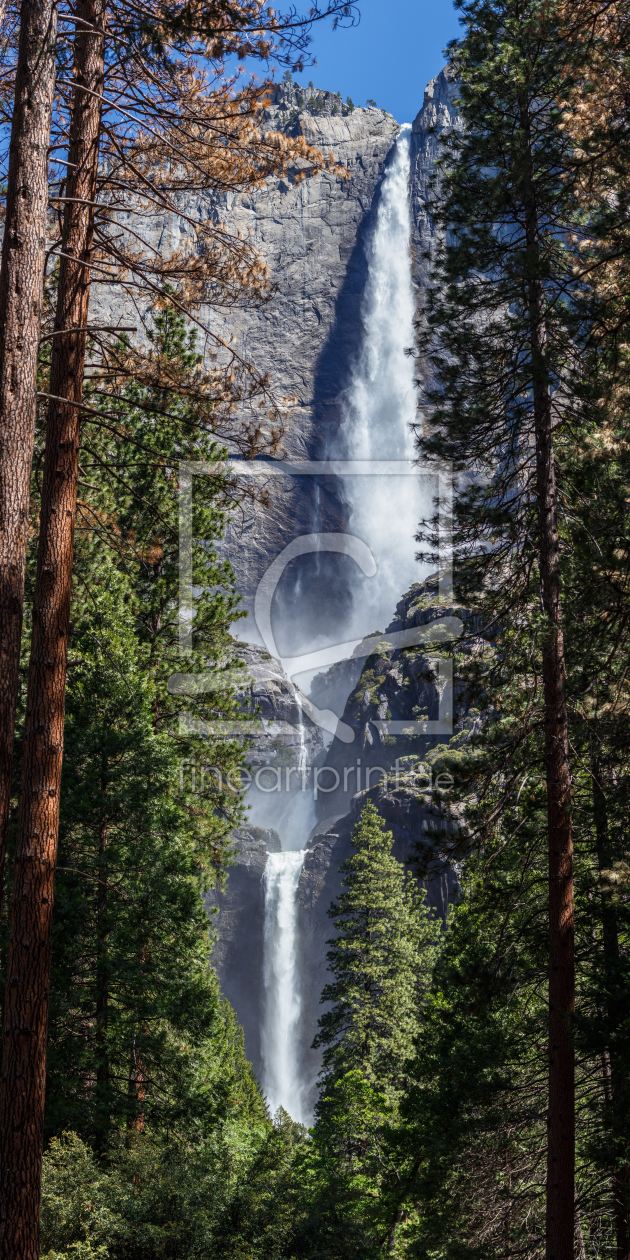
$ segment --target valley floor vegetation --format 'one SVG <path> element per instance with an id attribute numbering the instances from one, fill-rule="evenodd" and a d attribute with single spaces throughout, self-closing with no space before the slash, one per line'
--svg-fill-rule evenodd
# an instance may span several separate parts
<path id="1" fill-rule="evenodd" d="M 199 302 L 265 299 L 268 281 L 247 247 L 213 227 L 188 278 L 183 260 L 160 276 L 130 255 L 115 258 L 121 283 L 139 286 L 149 310 L 145 350 L 134 350 L 126 334 L 72 325 L 72 279 L 60 263 L 47 271 L 35 378 L 15 375 L 10 252 L 28 238 L 6 232 L 0 283 L 0 417 L 5 435 L 21 415 L 26 498 L 10 474 L 11 442 L 0 448 L 2 484 L 11 487 L 15 550 L 0 555 L 7 635 L 2 647 L 1 770 L 6 782 L 6 860 L 0 921 L 4 1016 L 0 1260 L 369 1260 L 392 1255 L 422 1260 L 630 1260 L 630 682 L 630 354 L 630 89 L 629 0 L 458 0 L 463 36 L 448 49 L 463 126 L 444 138 L 431 207 L 436 229 L 431 283 L 418 316 L 417 351 L 424 414 L 418 456 L 454 467 L 454 581 L 466 631 L 453 647 L 459 728 L 429 756 L 453 777 L 431 839 L 408 870 L 397 862 L 373 792 L 364 793 L 338 903 L 331 907 L 330 982 L 317 1038 L 324 1056 L 315 1122 L 309 1133 L 281 1111 L 271 1118 L 244 1051 L 242 1033 L 210 966 L 211 937 L 201 894 L 228 873 L 230 836 L 242 817 L 238 796 L 180 787 L 180 762 L 208 754 L 194 722 L 236 715 L 238 591 L 216 548 L 237 500 L 224 443 L 237 440 L 250 452 L 278 448 L 280 419 L 264 375 L 200 352 Z M 85 4 L 75 13 L 74 90 L 53 117 L 97 179 L 96 135 L 106 136 L 106 177 L 166 201 L 173 190 L 148 176 L 163 163 L 193 183 L 207 159 L 215 188 L 250 187 L 290 162 L 316 173 L 324 158 L 256 131 L 260 101 L 213 95 L 195 76 L 202 56 L 268 55 L 270 40 L 298 39 L 255 4 L 116 9 L 105 45 L 104 9 Z M 203 695 L 171 695 L 167 680 L 180 671 L 178 464 L 203 458 L 217 470 L 194 486 L 192 560 L 196 630 L 187 668 L 212 679 Z M 103 83 L 109 62 L 116 90 L 140 93 L 145 112 L 153 89 L 133 86 L 138 66 L 161 101 L 155 148 L 141 120 L 124 140 L 78 104 L 82 82 Z M 114 266 L 115 246 L 103 222 L 72 217 L 97 197 L 89 179 L 67 183 L 60 241 L 91 267 Z M 444 923 L 428 913 L 418 881 L 428 862 L 456 868 L 460 889 Z M 178 132 L 178 99 L 218 138 L 209 160 Z M 16 219 L 15 162 L 39 147 L 17 107 L 6 222 Z M 211 758 L 224 777 L 238 774 L 247 757 L 236 741 L 215 739 Z M 14 67 L 19 15 L 9 15 L 2 65 Z M 438 520 L 419 524 L 421 554 L 434 556 Z M 24 74 L 38 7 L 23 8 Z M 33 283 L 45 273 L 33 244 Z M 13 79 L 2 90 L 8 119 Z M 244 403 L 251 420 L 233 429 Z"/>

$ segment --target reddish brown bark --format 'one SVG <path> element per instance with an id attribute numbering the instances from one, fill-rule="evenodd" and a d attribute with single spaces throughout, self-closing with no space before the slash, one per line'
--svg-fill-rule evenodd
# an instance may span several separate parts
<path id="1" fill-rule="evenodd" d="M 39 1217 L 53 890 L 58 835 L 74 525 L 78 478 L 79 409 L 82 393 L 86 338 L 85 329 L 87 318 L 93 231 L 93 203 L 96 183 L 103 79 L 104 0 L 84 0 L 78 5 L 73 97 L 69 151 L 69 172 L 63 229 L 63 241 L 55 329 L 51 365 L 51 394 L 68 402 L 50 401 L 48 413 L 21 790 L 7 975 L 0 1117 L 2 1183 L 0 1260 L 39 1260 Z"/>
<path id="2" fill-rule="evenodd" d="M 557 497 L 553 440 L 553 408 L 547 362 L 544 292 L 540 274 L 540 249 L 537 205 L 531 167 L 525 174 L 525 200 L 529 319 L 538 513 L 538 541 L 541 600 L 547 623 L 542 647 L 546 786 L 547 794 L 549 910 L 549 1083 L 546 1200 L 546 1260 L 575 1260 L 575 1073 L 572 1026 L 575 1004 L 573 855 L 568 721 L 560 577 L 560 551 L 557 517 Z M 529 114 L 524 108 L 522 116 L 523 133 L 529 137 Z"/>
<path id="3" fill-rule="evenodd" d="M 549 1087 L 546 1204 L 546 1260 L 573 1260 L 575 1223 L 575 1078 L 572 1022 L 575 1006 L 573 855 L 571 811 L 571 781 L 568 754 L 568 719 L 565 690 L 565 670 L 559 574 L 559 550 L 550 391 L 547 387 L 535 390 L 537 483 L 538 487 L 541 596 L 548 623 L 543 646 L 543 682 L 545 713 L 545 762 L 547 794 L 549 885 Z"/>
<path id="4" fill-rule="evenodd" d="M 48 154 L 55 75 L 56 0 L 23 0 L 9 158 L 5 225 L 0 266 L 0 903 L 3 891 L 7 828 L 12 786 L 13 746 L 22 623 L 30 480 L 36 415 L 36 376 L 44 276 L 46 213 L 48 201 Z"/>
<path id="5" fill-rule="evenodd" d="M 134 1131 L 139 1133 L 143 1131 L 145 1119 L 144 1110 L 146 1095 L 146 1083 L 144 1055 L 134 1035 L 128 1084 L 128 1101 L 127 1128 L 130 1133 Z M 142 1032 L 146 1033 L 146 1026 Z"/>

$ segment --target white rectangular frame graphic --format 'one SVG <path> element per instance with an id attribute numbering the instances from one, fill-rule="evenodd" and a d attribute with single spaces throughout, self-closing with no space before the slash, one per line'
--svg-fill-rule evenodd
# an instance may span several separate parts
<path id="1" fill-rule="evenodd" d="M 191 655 L 194 617 L 192 570 L 193 481 L 195 476 L 210 476 L 219 469 L 236 476 L 334 476 L 342 478 L 353 475 L 366 476 L 409 476 L 437 480 L 438 534 L 438 602 L 446 605 L 452 598 L 452 524 L 453 490 L 452 465 L 440 462 L 423 471 L 410 461 L 352 460 L 308 461 L 259 459 L 255 460 L 232 459 L 228 462 L 184 461 L 179 462 L 179 603 L 178 632 L 180 656 Z M 377 721 L 373 723 L 382 736 L 453 734 L 453 674 L 452 659 L 440 658 L 434 661 L 441 683 L 438 719 L 412 722 Z M 236 735 L 254 731 L 254 724 L 235 721 L 231 722 L 201 723 L 182 713 L 185 730 L 226 736 L 228 727 Z M 437 631 L 436 647 L 440 637 L 440 628 L 448 630 L 454 642 L 461 634 L 463 627 L 458 618 L 446 617 L 418 628 L 418 643 L 429 644 Z M 308 700 L 304 707 L 312 721 L 330 730 L 329 722 L 320 720 L 323 715 Z M 204 675 L 186 675 L 198 695 L 203 691 Z M 375 643 L 394 642 L 402 635 L 395 633 L 371 636 Z M 336 734 L 347 743 L 354 739 L 354 732 L 349 739 L 339 729 L 351 730 L 338 720 Z M 183 675 L 175 675 L 169 682 L 169 690 L 180 691 L 179 685 L 171 688 L 171 681 L 183 680 Z M 406 645 L 411 646 L 412 631 L 404 631 Z"/>

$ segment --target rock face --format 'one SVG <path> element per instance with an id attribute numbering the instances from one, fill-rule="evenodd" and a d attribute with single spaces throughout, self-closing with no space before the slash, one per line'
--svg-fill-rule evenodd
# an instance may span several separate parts
<path id="1" fill-rule="evenodd" d="M 230 209 L 230 223 L 246 232 L 263 255 L 278 286 L 274 297 L 262 310 L 238 313 L 232 334 L 241 355 L 271 370 L 272 385 L 279 395 L 294 399 L 282 444 L 288 457 L 321 461 L 335 444 L 341 421 L 340 399 L 361 340 L 361 303 L 366 277 L 365 240 L 370 231 L 387 158 L 400 127 L 393 118 L 378 109 L 343 110 L 340 98 L 331 93 L 304 93 L 294 85 L 282 85 L 276 89 L 268 115 L 268 126 L 301 135 L 347 169 L 348 180 L 326 172 L 297 185 L 285 180 L 274 181 L 252 196 L 236 198 Z M 255 590 L 270 561 L 297 536 L 315 531 L 338 532 L 344 528 L 347 512 L 337 479 L 281 476 L 255 478 L 270 498 L 263 512 L 254 504 L 227 530 L 226 551 L 237 569 L 244 605 L 250 610 Z M 334 560 L 305 557 L 293 563 L 279 586 L 274 609 L 279 651 L 293 653 L 308 623 L 310 638 L 326 632 L 331 620 L 331 582 L 335 583 L 335 604 L 342 617 L 344 601 Z M 300 624 L 287 616 L 282 605 L 294 608 L 297 585 L 304 591 Z"/>
<path id="2" fill-rule="evenodd" d="M 439 155 L 440 137 L 445 133 L 459 130 L 463 124 L 454 103 L 457 87 L 451 71 L 448 66 L 430 82 L 425 91 L 423 105 L 412 125 L 411 148 L 410 194 L 412 211 L 413 233 L 412 249 L 414 278 L 420 296 L 428 280 L 429 260 L 423 255 L 432 252 L 435 242 L 435 228 L 428 204 L 436 193 L 433 184 L 435 173 L 435 165 Z"/>
<path id="3" fill-rule="evenodd" d="M 232 231 L 247 235 L 269 267 L 277 291 L 261 309 L 201 309 L 202 320 L 260 370 L 268 371 L 275 396 L 295 399 L 282 442 L 288 457 L 319 460 L 335 445 L 341 417 L 340 400 L 362 337 L 361 304 L 366 274 L 365 240 L 372 227 L 387 159 L 400 128 L 392 116 L 376 108 L 349 109 L 336 94 L 284 83 L 274 87 L 263 127 L 301 136 L 346 167 L 348 180 L 328 171 L 296 184 L 291 178 L 273 179 L 251 192 L 183 199 L 182 208 L 192 219 L 224 218 Z M 321 530 L 339 530 L 345 518 L 345 505 L 333 478 L 317 492 L 310 478 L 273 477 L 256 479 L 269 493 L 269 506 L 252 505 L 230 525 L 225 549 L 237 569 L 239 588 L 247 605 L 269 563 L 296 534 L 310 532 L 316 519 Z M 440 133 L 459 124 L 453 102 L 455 87 L 446 68 L 427 86 L 423 105 L 412 126 L 410 187 L 413 228 L 414 279 L 420 295 L 427 278 L 427 263 L 421 254 L 432 246 L 433 228 L 427 206 Z M 93 289 L 91 321 L 136 323 L 138 313 L 131 301 L 100 285 Z M 182 246 L 191 230 L 175 215 L 156 215 L 147 231 L 149 246 L 166 254 Z M 118 215 L 121 230 L 134 217 Z M 318 598 L 312 600 L 311 615 L 317 616 Z"/>
<path id="4" fill-rule="evenodd" d="M 213 954 L 213 962 L 221 981 L 222 992 L 235 1008 L 244 1031 L 247 1054 L 256 1072 L 260 1074 L 260 1032 L 262 1024 L 264 992 L 262 965 L 262 945 L 264 929 L 264 895 L 263 880 L 268 853 L 281 851 L 280 838 L 274 830 L 248 827 L 235 833 L 232 859 L 234 864 L 230 869 L 225 892 L 213 891 L 206 895 L 205 902 L 213 927 L 219 928 Z"/>
<path id="5" fill-rule="evenodd" d="M 283 789 L 285 793 L 298 788 L 300 759 L 310 766 L 324 759 L 324 746 L 321 728 L 309 718 L 307 700 L 288 677 L 277 660 L 255 645 L 245 644 L 238 651 L 245 664 L 252 681 L 238 693 L 243 711 L 257 717 L 255 734 L 247 738 L 248 760 L 256 777 L 260 769 L 260 782 L 265 783 L 264 767 L 284 768 Z"/>
<path id="6" fill-rule="evenodd" d="M 277 398 L 295 398 L 282 444 L 287 455 L 301 459 L 322 459 L 339 424 L 339 395 L 346 382 L 348 365 L 357 350 L 361 334 L 360 307 L 365 278 L 364 238 L 370 227 L 386 161 L 400 124 L 379 108 L 348 109 L 337 95 L 283 83 L 274 88 L 264 128 L 301 136 L 347 168 L 348 180 L 327 171 L 299 183 L 289 179 L 271 179 L 262 188 L 218 198 L 188 198 L 181 206 L 193 219 L 224 218 L 232 231 L 245 234 L 259 251 L 277 287 L 273 299 L 260 309 L 201 309 L 201 318 L 212 330 L 225 338 L 244 359 L 269 374 Z M 227 531 L 226 553 L 236 566 L 240 591 L 247 607 L 269 563 L 296 534 L 309 532 L 317 515 L 323 522 L 322 529 L 340 530 L 345 511 L 333 483 L 315 503 L 316 490 L 310 478 L 257 478 L 257 484 L 269 492 L 269 505 L 262 511 L 256 504 L 237 516 Z M 182 245 L 191 229 L 172 215 L 154 217 L 147 244 L 166 254 Z M 130 300 L 119 298 L 103 287 L 94 290 L 92 321 L 111 322 L 114 312 L 124 322 L 138 322 Z"/>
<path id="7" fill-rule="evenodd" d="M 207 905 L 217 932 L 214 960 L 223 988 L 244 1028 L 247 1053 L 257 1072 L 261 1069 L 260 1032 L 263 1020 L 264 875 L 268 854 L 282 847 L 277 828 L 295 810 L 301 767 L 325 764 L 340 775 L 340 789 L 321 798 L 319 830 L 309 839 L 298 890 L 299 965 L 302 981 L 301 1047 L 303 1078 L 313 1090 L 319 1058 L 310 1049 L 321 1009 L 319 999 L 326 978 L 326 941 L 332 932 L 327 910 L 341 890 L 340 865 L 351 852 L 351 831 L 367 790 L 393 832 L 394 852 L 405 863 L 436 823 L 430 797 L 414 783 L 411 763 L 430 754 L 436 739 L 390 740 L 381 723 L 436 718 L 440 697 L 423 652 L 377 651 L 367 659 L 345 662 L 315 680 L 311 699 L 321 709 L 333 709 L 356 732 L 351 752 L 336 738 L 326 752 L 319 726 L 309 718 L 306 702 L 268 649 L 244 646 L 242 653 L 252 679 L 241 689 L 242 710 L 260 717 L 258 728 L 247 740 L 258 826 L 244 828 L 235 836 L 234 859 L 225 891 L 208 894 Z M 362 337 L 362 303 L 367 267 L 365 245 L 375 219 L 383 176 L 400 125 L 381 109 L 348 109 L 337 95 L 284 83 L 275 87 L 263 126 L 303 137 L 347 168 L 348 180 L 330 171 L 298 184 L 291 179 L 273 180 L 252 193 L 190 199 L 181 208 L 200 220 L 218 216 L 251 239 L 269 268 L 277 289 L 269 303 L 259 310 L 201 311 L 204 322 L 270 378 L 276 397 L 295 397 L 283 442 L 285 453 L 296 460 L 320 460 L 338 449 L 343 396 Z M 229 526 L 224 552 L 233 564 L 245 606 L 251 609 L 257 587 L 273 560 L 300 534 L 343 531 L 348 516 L 343 494 L 335 477 L 288 476 L 276 465 L 257 476 L 257 488 L 267 490 L 269 502 L 251 501 Z M 429 84 L 411 134 L 411 189 L 413 276 L 420 306 L 429 268 L 424 254 L 435 246 L 429 206 L 439 133 L 460 125 L 454 106 L 455 87 L 447 69 Z M 292 561 L 273 598 L 279 655 L 287 655 L 306 627 L 312 642 L 326 632 L 333 598 L 343 621 L 344 589 L 319 555 Z M 436 616 L 430 583 L 402 598 L 393 629 L 423 624 Z M 101 287 L 94 292 L 92 322 L 137 322 L 133 307 Z M 155 218 L 149 245 L 166 254 L 181 245 L 188 229 L 176 215 Z M 447 867 L 426 881 L 429 906 L 442 917 L 456 887 L 456 873 Z M 461 714 L 455 738 L 467 738 L 469 715 Z M 391 779 L 395 757 L 403 755 L 403 779 Z M 272 792 L 274 777 L 282 786 L 281 796 Z M 362 778 L 356 779 L 356 757 L 361 758 Z M 384 768 L 366 780 L 365 769 Z"/>
<path id="8" fill-rule="evenodd" d="M 278 287 L 273 300 L 259 311 L 228 313 L 227 322 L 240 353 L 271 372 L 273 384 L 280 394 L 297 397 L 283 443 L 289 456 L 320 459 L 339 420 L 337 396 L 360 335 L 360 306 L 365 278 L 364 237 L 369 228 L 375 198 L 388 155 L 400 126 L 391 116 L 377 109 L 344 110 L 340 98 L 331 93 L 308 94 L 294 84 L 277 86 L 266 120 L 270 128 L 301 136 L 347 168 L 349 180 L 326 172 L 296 185 L 287 180 L 273 180 L 263 189 L 235 197 L 229 207 L 229 225 L 247 232 L 265 260 Z"/>
<path id="9" fill-rule="evenodd" d="M 331 769 L 328 784 L 338 783 L 334 791 L 329 791 L 318 800 L 318 814 L 321 819 L 346 813 L 357 790 L 371 790 L 386 774 L 393 773 L 410 758 L 425 759 L 435 747 L 445 741 L 445 735 L 420 733 L 414 728 L 438 721 L 443 686 L 433 664 L 440 657 L 439 641 L 440 635 L 457 634 L 460 628 L 474 629 L 474 620 L 469 611 L 453 601 L 445 602 L 439 598 L 438 576 L 434 575 L 410 589 L 400 600 L 385 635 L 371 637 L 354 650 L 363 655 L 358 670 L 353 659 L 314 679 L 311 695 L 318 698 L 334 692 L 335 672 L 342 672 L 347 681 L 345 706 L 340 714 L 343 724 L 355 730 L 355 741 L 350 745 L 335 737 L 327 751 L 325 765 Z M 469 716 L 456 682 L 453 700 L 454 733 L 462 732 Z M 419 642 L 397 647 L 396 640 L 401 632 L 418 630 Z M 433 647 L 422 643 L 424 635 L 431 636 Z M 340 682 L 338 692 L 345 694 Z"/>
<path id="10" fill-rule="evenodd" d="M 373 108 L 345 112 L 338 95 L 316 92 L 310 97 L 295 85 L 282 85 L 276 90 L 267 125 L 302 135 L 345 166 L 350 176 L 347 182 L 327 173 L 296 186 L 280 179 L 252 196 L 235 198 L 230 207 L 230 222 L 251 234 L 279 287 L 272 301 L 260 311 L 229 313 L 240 354 L 271 370 L 272 383 L 281 395 L 296 397 L 282 444 L 289 458 L 319 460 L 344 448 L 341 430 L 343 396 L 363 338 L 362 302 L 366 278 L 366 243 L 374 225 L 383 175 L 400 127 L 391 116 Z M 257 476 L 256 483 L 270 495 L 264 512 L 254 504 L 228 529 L 227 552 L 235 566 L 245 606 L 251 610 L 255 590 L 269 563 L 297 536 L 315 531 L 338 532 L 346 527 L 347 511 L 342 487 L 336 479 L 284 476 Z M 278 651 L 297 655 L 299 644 L 332 632 L 333 623 L 344 624 L 350 596 L 344 585 L 346 569 L 335 557 L 304 557 L 293 562 L 279 584 L 274 606 Z M 411 135 L 410 199 L 412 222 L 412 275 L 420 306 L 430 267 L 425 254 L 434 247 L 434 229 L 429 208 L 440 134 L 460 125 L 454 105 L 455 85 L 447 68 L 429 84 Z M 302 614 L 295 619 L 296 603 Z"/>

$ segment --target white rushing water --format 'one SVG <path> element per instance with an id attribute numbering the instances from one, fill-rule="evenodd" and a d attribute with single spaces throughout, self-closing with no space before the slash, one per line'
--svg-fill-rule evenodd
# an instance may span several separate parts
<path id="1" fill-rule="evenodd" d="M 422 510 L 422 483 L 413 471 L 414 437 L 412 426 L 417 419 L 417 393 L 413 354 L 415 302 L 411 270 L 411 220 L 408 188 L 410 164 L 410 124 L 402 126 L 384 177 L 373 231 L 367 243 L 368 274 L 362 301 L 363 342 L 343 399 L 341 446 L 345 459 L 367 461 L 368 475 L 346 477 L 345 488 L 350 507 L 349 531 L 369 545 L 377 565 L 377 576 L 367 581 L 362 579 L 348 638 L 386 627 L 402 594 L 419 578 L 414 536 Z M 391 466 L 387 475 L 378 471 L 383 460 Z"/>
<path id="2" fill-rule="evenodd" d="M 304 850 L 268 854 L 264 878 L 265 918 L 263 970 L 265 990 L 265 1016 L 262 1034 L 263 1075 L 262 1086 L 272 1116 L 280 1105 L 299 1123 L 305 1120 L 303 1109 L 303 1089 L 299 1071 L 297 1029 L 301 1006 L 299 978 L 296 955 L 297 902 L 296 892 L 304 859 Z"/>
<path id="3" fill-rule="evenodd" d="M 414 535 L 423 508 L 421 482 L 411 473 L 414 454 L 413 424 L 418 416 L 414 358 L 405 352 L 413 347 L 415 302 L 411 273 L 411 225 L 408 190 L 410 158 L 410 125 L 402 127 L 384 177 L 374 227 L 367 245 L 367 281 L 362 302 L 363 342 L 343 399 L 341 438 L 332 457 L 361 461 L 369 475 L 347 475 L 344 484 L 350 511 L 348 531 L 368 544 L 377 565 L 376 576 L 366 580 L 357 573 L 354 613 L 344 635 L 348 641 L 387 626 L 401 596 L 419 576 Z M 297 751 L 299 791 L 288 799 L 271 796 L 254 804 L 252 820 L 279 830 L 284 852 L 269 854 L 265 874 L 265 919 L 264 954 L 265 1014 L 262 1034 L 263 1086 L 272 1115 L 280 1105 L 296 1120 L 310 1123 L 307 1100 L 309 1084 L 301 1079 L 299 1055 L 300 981 L 296 957 L 297 889 L 304 858 L 303 848 L 315 819 L 312 792 L 303 788 L 309 781 L 301 702 L 298 696 L 300 743 Z M 388 474 L 379 469 L 381 460 L 389 464 Z"/>

